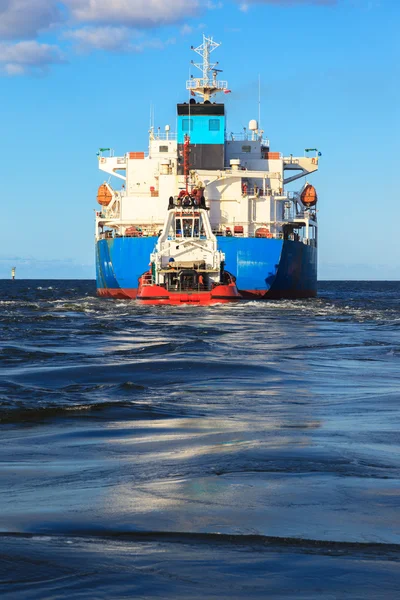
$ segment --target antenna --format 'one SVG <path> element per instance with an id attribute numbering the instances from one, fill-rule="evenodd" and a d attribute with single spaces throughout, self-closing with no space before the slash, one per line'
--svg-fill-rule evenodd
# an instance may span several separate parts
<path id="1" fill-rule="evenodd" d="M 208 82 L 208 75 L 211 70 L 214 70 L 218 63 L 210 64 L 210 54 L 221 45 L 218 43 L 214 42 L 212 38 L 207 38 L 203 33 L 203 43 L 196 48 L 192 49 L 204 59 L 202 64 L 197 63 L 193 63 L 203 74 L 203 78 L 204 82 Z"/>
<path id="2" fill-rule="evenodd" d="M 260 131 L 261 129 L 261 77 L 259 73 L 258 82 L 258 125 Z"/>
<path id="3" fill-rule="evenodd" d="M 189 98 L 188 101 L 188 120 L 189 127 L 188 129 L 189 133 L 189 137 L 190 139 L 191 129 L 191 96 L 194 96 L 195 94 L 193 91 L 188 89 Z M 190 80 L 193 76 L 191 74 L 191 69 L 189 66 L 189 78 Z M 193 62 L 192 60 L 192 62 L 191 65 Z"/>
<path id="4" fill-rule="evenodd" d="M 195 78 L 190 78 L 186 85 L 187 89 L 194 93 L 193 95 L 197 93 L 203 97 L 204 101 L 209 101 L 211 97 L 219 91 L 223 91 L 227 89 L 227 81 L 217 81 L 217 73 L 221 71 L 217 68 L 218 62 L 212 63 L 210 61 L 210 56 L 212 52 L 220 46 L 220 43 L 215 42 L 212 37 L 206 37 L 203 33 L 203 43 L 197 47 L 191 47 L 191 49 L 201 56 L 203 60 L 201 63 L 190 62 L 201 71 L 203 77 Z M 211 76 L 211 72 L 214 74 Z"/>
<path id="5" fill-rule="evenodd" d="M 151 142 L 155 139 L 154 134 L 154 109 L 152 104 L 150 104 L 150 119 L 149 138 L 149 147 L 148 145 L 149 151 L 149 157 L 151 157 Z"/>

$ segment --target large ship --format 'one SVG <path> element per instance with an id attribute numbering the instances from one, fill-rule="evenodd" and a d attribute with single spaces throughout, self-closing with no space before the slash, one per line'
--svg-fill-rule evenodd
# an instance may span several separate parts
<path id="1" fill-rule="evenodd" d="M 157 254 L 161 241 L 168 242 L 168 213 L 184 209 L 184 197 L 198 199 L 198 210 L 209 223 L 215 253 L 220 252 L 224 258 L 223 264 L 235 283 L 240 299 L 299 298 L 314 297 L 317 292 L 317 222 L 316 211 L 317 195 L 314 187 L 306 180 L 300 191 L 286 191 L 286 185 L 317 171 L 320 154 L 317 149 L 306 149 L 303 157 L 286 156 L 270 149 L 270 144 L 254 118 L 240 134 L 227 131 L 225 103 L 213 101 L 217 95 L 230 93 L 227 82 L 219 79 L 218 63 L 211 63 L 211 53 L 220 45 L 204 35 L 202 45 L 192 49 L 202 57 L 202 63 L 194 64 L 202 73 L 186 82 L 188 100 L 177 105 L 177 131 L 173 134 L 168 124 L 163 131 L 150 127 L 148 152 L 134 151 L 116 157 L 111 149 L 99 149 L 99 168 L 109 175 L 109 180 L 100 186 L 97 198 L 102 210 L 96 211 L 96 274 L 98 295 L 108 297 L 137 299 L 139 286 Z M 119 189 L 110 184 L 111 176 L 122 181 Z"/>

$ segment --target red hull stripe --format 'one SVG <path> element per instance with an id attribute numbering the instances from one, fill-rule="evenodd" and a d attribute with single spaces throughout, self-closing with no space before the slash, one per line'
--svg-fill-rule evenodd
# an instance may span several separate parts
<path id="1" fill-rule="evenodd" d="M 140 282 L 137 295 L 137 301 L 147 304 L 191 304 L 195 303 L 204 305 L 208 305 L 220 302 L 225 302 L 236 301 L 241 299 L 235 284 L 219 284 L 214 288 L 210 290 L 184 290 L 180 291 L 168 290 L 157 284 L 141 284 Z"/>
<path id="2" fill-rule="evenodd" d="M 137 289 L 131 288 L 97 288 L 97 294 L 102 297 L 121 299 L 136 299 L 137 293 Z"/>
<path id="3" fill-rule="evenodd" d="M 249 299 L 253 300 L 258 299 L 273 299 L 288 298 L 295 299 L 315 297 L 316 295 L 316 290 L 275 290 L 267 292 L 262 290 L 238 290 L 243 299 Z M 136 299 L 137 293 L 137 289 L 131 288 L 98 288 L 97 291 L 98 296 L 109 298 L 122 299 Z"/>

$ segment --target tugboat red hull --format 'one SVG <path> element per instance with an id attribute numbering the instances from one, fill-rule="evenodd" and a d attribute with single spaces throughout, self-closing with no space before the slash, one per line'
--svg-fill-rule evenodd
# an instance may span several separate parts
<path id="1" fill-rule="evenodd" d="M 235 284 L 231 283 L 229 284 L 221 284 L 216 286 L 211 290 L 202 291 L 192 290 L 185 290 L 179 291 L 167 290 L 163 287 L 158 285 L 139 285 L 138 292 L 136 298 L 141 304 L 154 305 L 176 305 L 187 304 L 210 305 L 218 303 L 226 303 L 240 300 L 242 297 L 239 293 Z"/>

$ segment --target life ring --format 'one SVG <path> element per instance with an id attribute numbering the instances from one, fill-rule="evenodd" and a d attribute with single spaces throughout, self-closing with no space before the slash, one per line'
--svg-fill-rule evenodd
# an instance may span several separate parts
<path id="1" fill-rule="evenodd" d="M 312 164 L 316 164 L 316 159 L 314 158 L 312 158 Z"/>

